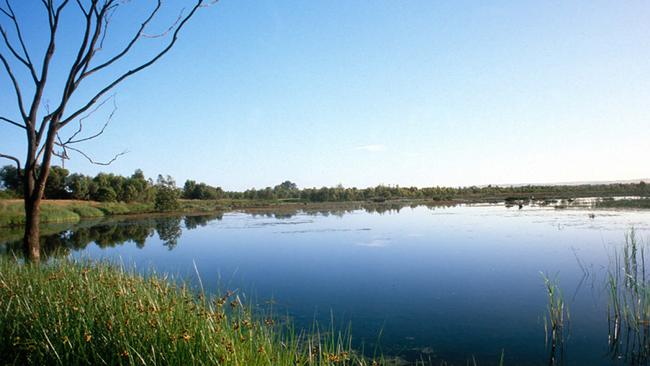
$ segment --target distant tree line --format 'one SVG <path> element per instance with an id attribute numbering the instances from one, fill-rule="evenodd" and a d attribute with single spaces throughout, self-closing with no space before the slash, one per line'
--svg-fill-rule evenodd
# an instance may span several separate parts
<path id="1" fill-rule="evenodd" d="M 471 200 L 479 199 L 486 200 L 517 200 L 586 197 L 629 196 L 650 196 L 650 190 L 645 182 L 621 184 L 571 185 L 553 185 L 539 186 L 535 185 L 513 186 L 496 186 L 490 185 L 482 187 L 473 186 L 467 187 L 428 187 L 422 188 L 379 185 L 374 187 L 360 189 L 355 187 L 346 188 L 341 185 L 333 187 L 309 188 L 298 189 L 295 184 L 289 181 L 285 181 L 279 185 L 262 189 L 249 189 L 243 192 L 225 192 L 225 196 L 233 199 L 290 200 L 314 202 L 382 201 L 400 199 L 420 199 L 440 201 L 460 200 L 464 199 Z"/>
<path id="2" fill-rule="evenodd" d="M 421 188 L 380 185 L 361 189 L 355 187 L 346 188 L 339 184 L 335 187 L 301 188 L 291 181 L 285 181 L 273 187 L 266 187 L 262 189 L 249 189 L 242 192 L 230 191 L 188 179 L 180 189 L 172 177 L 159 175 L 155 182 L 151 179 L 146 179 L 142 171 L 138 169 L 130 176 L 126 177 L 109 173 L 100 173 L 93 177 L 76 173 L 72 174 L 62 167 L 53 166 L 45 188 L 45 199 L 66 199 L 89 200 L 104 202 L 152 202 L 161 211 L 177 209 L 179 198 L 188 199 L 213 200 L 225 199 L 238 200 L 278 200 L 304 202 L 335 202 L 368 201 L 380 202 L 397 199 L 420 199 L 443 201 L 464 199 L 509 200 L 583 197 L 634 196 L 650 197 L 650 190 L 645 182 L 633 183 L 569 185 L 534 185 L 508 186 L 432 187 Z M 0 185 L 5 194 L 18 196 L 22 195 L 22 186 L 16 167 L 8 165 L 0 169 Z"/>

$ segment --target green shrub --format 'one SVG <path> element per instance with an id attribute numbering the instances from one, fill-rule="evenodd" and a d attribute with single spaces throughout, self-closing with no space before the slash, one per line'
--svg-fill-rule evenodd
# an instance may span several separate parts
<path id="1" fill-rule="evenodd" d="M 170 211 L 177 210 L 180 206 L 178 199 L 180 195 L 177 189 L 166 186 L 159 186 L 157 188 L 154 202 L 154 206 L 157 211 Z"/>
<path id="2" fill-rule="evenodd" d="M 97 201 L 104 202 L 115 202 L 117 199 L 117 194 L 113 188 L 109 187 L 100 187 L 97 191 L 95 198 Z"/>

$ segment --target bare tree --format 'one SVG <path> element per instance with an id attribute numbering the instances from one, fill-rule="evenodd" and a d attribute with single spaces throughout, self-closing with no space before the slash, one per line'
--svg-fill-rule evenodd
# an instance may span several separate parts
<path id="1" fill-rule="evenodd" d="M 139 22 L 137 29 L 131 37 L 122 40 L 122 44 L 114 54 L 97 61 L 107 36 L 111 20 L 118 10 L 131 4 L 126 0 L 40 0 L 47 19 L 47 46 L 42 55 L 36 56 L 24 34 L 24 26 L 37 27 L 32 22 L 22 24 L 9 0 L 0 3 L 0 34 L 4 43 L 0 50 L 0 60 L 15 95 L 18 119 L 0 115 L 0 122 L 24 130 L 27 144 L 23 167 L 18 157 L 0 153 L 0 158 L 10 159 L 16 164 L 24 190 L 24 206 L 26 218 L 23 246 L 27 258 L 36 262 L 40 260 L 39 229 L 40 206 L 53 155 L 67 160 L 69 152 L 77 152 L 94 164 L 109 164 L 123 153 L 117 155 L 108 162 L 97 162 L 75 145 L 101 136 L 113 115 L 115 107 L 99 132 L 83 137 L 82 132 L 84 120 L 111 99 L 107 94 L 119 84 L 160 60 L 175 45 L 180 31 L 201 7 L 208 5 L 206 0 L 194 0 L 193 5 L 182 11 L 176 20 L 159 34 L 148 33 L 152 23 L 160 14 L 162 0 L 150 1 L 152 8 Z M 53 88 L 47 82 L 57 43 L 57 33 L 64 12 L 73 12 L 77 18 L 65 18 L 80 20 L 81 25 L 78 50 L 70 62 L 65 83 L 53 86 L 60 95 L 60 101 L 50 110 L 49 104 L 43 101 L 46 87 Z M 136 44 L 144 38 L 164 38 L 161 48 L 131 69 L 119 71 L 114 70 L 121 60 L 132 52 Z M 71 99 L 90 75 L 101 73 L 114 78 L 95 90 L 87 100 L 72 105 Z M 77 124 L 77 129 L 68 138 L 61 138 L 60 131 L 72 123 Z M 34 91 L 29 97 L 24 90 Z M 21 78 L 18 71 L 19 67 L 21 73 L 28 76 Z"/>

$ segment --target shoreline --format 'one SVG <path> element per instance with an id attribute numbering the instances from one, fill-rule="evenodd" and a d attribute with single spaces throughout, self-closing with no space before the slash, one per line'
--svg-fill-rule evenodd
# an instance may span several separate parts
<path id="1" fill-rule="evenodd" d="M 339 201 L 317 202 L 243 200 L 179 200 L 181 209 L 170 211 L 156 211 L 151 203 L 98 202 L 94 201 L 62 200 L 43 200 L 40 223 L 49 225 L 58 224 L 73 224 L 93 219 L 159 217 L 174 215 L 189 215 L 194 216 L 234 212 L 255 213 L 309 211 L 345 211 L 366 208 L 381 210 L 386 209 L 395 209 L 410 206 L 454 206 L 464 204 L 502 204 L 514 207 L 533 204 L 561 209 L 581 208 L 600 209 L 650 209 L 650 198 L 636 198 L 603 196 L 601 197 L 589 197 L 599 200 L 588 205 L 580 204 L 576 205 L 573 198 L 548 198 L 536 200 L 521 198 L 516 200 L 498 197 L 483 197 L 461 198 L 446 200 L 418 199 L 392 199 L 381 201 Z M 19 199 L 0 200 L 0 229 L 20 229 L 24 223 L 23 201 Z M 577 197 L 580 200 L 588 197 Z"/>

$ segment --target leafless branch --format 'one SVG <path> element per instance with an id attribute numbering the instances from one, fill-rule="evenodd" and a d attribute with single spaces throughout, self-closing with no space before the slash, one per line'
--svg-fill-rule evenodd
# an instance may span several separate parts
<path id="1" fill-rule="evenodd" d="M 0 121 L 3 121 L 10 124 L 23 129 L 27 129 L 26 128 L 25 126 L 18 123 L 10 119 L 0 116 Z"/>
<path id="2" fill-rule="evenodd" d="M 8 159 L 14 161 L 17 167 L 19 176 L 21 173 L 21 167 L 20 160 L 14 156 L 3 154 L 0 153 L 0 158 L 3 158 Z"/>
<path id="3" fill-rule="evenodd" d="M 183 13 L 185 10 L 183 7 L 179 13 L 178 17 L 177 18 L 172 25 L 169 26 L 166 30 L 161 33 L 157 34 L 147 34 L 143 32 L 141 32 L 141 36 L 144 38 L 149 38 L 151 39 L 164 37 L 176 27 L 181 20 L 182 18 Z"/>
<path id="4" fill-rule="evenodd" d="M 55 11 L 52 0 L 47 0 L 47 4 L 45 4 L 48 12 L 48 17 L 50 25 L 50 37 L 47 49 L 43 57 L 42 67 L 40 80 L 37 84 L 29 116 L 30 117 L 27 121 L 28 128 L 35 130 L 36 128 L 36 117 L 37 113 L 47 80 L 50 64 L 54 54 L 56 34 L 58 26 L 59 17 L 61 12 L 69 0 L 63 1 Z M 45 127 L 49 121 L 53 118 L 53 114 L 49 113 L 42 119 L 41 125 L 38 127 L 38 131 L 34 137 L 36 146 L 38 146 L 45 131 Z"/>
<path id="5" fill-rule="evenodd" d="M 106 99 L 90 112 L 84 116 L 79 119 L 79 127 L 76 132 L 69 137 L 65 142 L 62 142 L 63 145 L 74 144 L 91 140 L 98 137 L 103 134 L 107 126 L 108 126 L 117 110 L 117 106 L 113 95 L 110 99 Z M 111 99 L 113 100 L 113 108 L 108 117 L 106 121 L 99 132 L 90 136 L 82 138 L 74 139 L 82 132 L 83 126 L 83 121 L 89 117 L 106 103 L 106 102 Z"/>
<path id="6" fill-rule="evenodd" d="M 64 0 L 57 8 L 55 13 L 55 17 L 57 18 L 59 17 L 61 12 L 65 7 L 69 1 L 70 0 Z M 51 4 L 51 1 L 50 2 Z"/>
<path id="7" fill-rule="evenodd" d="M 92 13 L 96 15 L 95 20 L 95 26 L 96 34 L 99 35 L 99 46 L 96 48 L 97 37 L 94 37 L 88 48 L 87 52 L 79 66 L 75 71 L 74 75 L 71 75 L 73 82 L 70 87 L 74 89 L 78 87 L 80 78 L 78 75 L 82 75 L 85 74 L 95 53 L 102 50 L 103 46 L 111 19 L 119 4 L 113 4 L 111 0 L 102 7 L 101 11 L 97 12 L 96 9 L 92 9 Z"/>
<path id="8" fill-rule="evenodd" d="M 76 2 L 78 5 L 78 6 L 86 18 L 87 16 L 88 18 L 88 13 L 85 9 L 83 5 L 80 0 L 76 0 Z"/>
<path id="9" fill-rule="evenodd" d="M 59 123 L 58 128 L 64 127 L 68 123 L 93 106 L 102 96 L 124 80 L 133 75 L 145 69 L 153 64 L 170 50 L 177 41 L 179 32 L 196 11 L 203 3 L 203 0 L 198 0 L 194 7 L 191 10 L 182 20 L 174 32 L 170 42 L 168 43 L 166 47 L 148 61 L 133 69 L 123 74 L 101 90 L 83 106 L 66 118 L 62 119 Z"/>
<path id="10" fill-rule="evenodd" d="M 101 162 L 93 160 L 92 158 L 81 150 L 74 147 L 68 146 L 64 148 L 67 149 L 74 151 L 78 153 L 84 157 L 91 163 L 97 165 L 101 165 L 106 166 L 111 164 L 119 158 L 119 157 L 124 155 L 128 153 L 128 151 L 124 151 L 115 155 L 112 159 L 106 162 Z M 58 142 L 57 145 L 58 147 Z M 67 152 L 66 155 L 67 157 Z"/>
<path id="11" fill-rule="evenodd" d="M 65 165 L 65 160 L 69 160 L 69 157 L 65 146 L 62 142 L 58 133 L 57 133 L 56 137 L 58 141 L 57 145 L 61 146 L 62 147 L 62 151 L 60 153 L 55 151 L 52 151 L 52 155 L 53 155 L 60 158 L 61 160 L 62 167 L 66 166 Z"/>
<path id="12" fill-rule="evenodd" d="M 18 104 L 19 109 L 24 120 L 28 119 L 24 107 L 22 95 L 18 82 L 8 62 L 4 56 L 0 52 L 0 60 L 4 67 L 12 82 L 16 96 Z"/>
<path id="13" fill-rule="evenodd" d="M 103 31 L 99 45 L 99 47 L 95 51 L 99 51 L 104 48 L 103 47 L 104 43 L 108 30 L 111 20 L 118 6 L 116 3 L 115 5 L 113 5 L 111 9 L 109 9 L 103 19 L 104 23 Z M 83 71 L 85 72 L 88 66 L 88 64 L 86 64 Z"/>
<path id="14" fill-rule="evenodd" d="M 200 6 L 201 7 L 208 7 L 213 5 L 217 3 L 220 0 L 212 0 L 208 2 L 207 3 Z"/>
<path id="15" fill-rule="evenodd" d="M 116 55 L 105 62 L 97 66 L 92 68 L 88 71 L 84 70 L 75 83 L 78 85 L 81 80 L 94 73 L 110 65 L 121 58 L 128 53 L 128 52 L 138 40 L 146 27 L 149 23 L 155 16 L 159 10 L 161 6 L 161 0 L 157 0 L 156 6 L 145 20 L 141 25 L 137 32 L 131 39 L 124 49 Z M 100 45 L 101 48 L 101 42 Z"/>
<path id="16" fill-rule="evenodd" d="M 11 19 L 14 25 L 17 37 L 21 47 L 24 54 L 24 58 L 20 56 L 12 46 L 8 39 L 7 35 L 5 30 L 0 26 L 0 30 L 7 46 L 14 56 L 24 64 L 28 68 L 35 83 L 39 82 L 38 81 L 35 68 L 27 50 L 17 19 L 13 10 L 8 0 L 4 0 L 8 10 L 9 11 L 1 11 Z"/>

